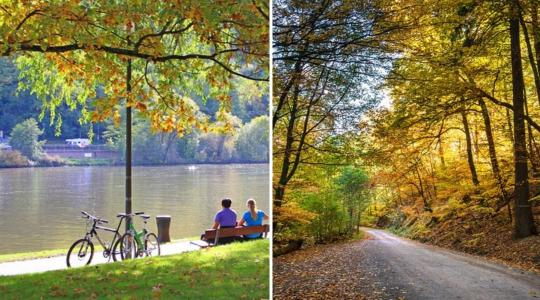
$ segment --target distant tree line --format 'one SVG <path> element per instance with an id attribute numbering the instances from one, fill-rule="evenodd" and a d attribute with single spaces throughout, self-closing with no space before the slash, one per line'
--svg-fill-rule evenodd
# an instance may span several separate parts
<path id="1" fill-rule="evenodd" d="M 231 93 L 233 114 L 229 116 L 234 122 L 233 128 L 227 132 L 206 132 L 198 129 L 180 134 L 176 132 L 154 132 L 151 128 L 149 121 L 140 116 L 135 116 L 133 130 L 133 155 L 135 164 L 207 163 L 250 162 L 267 162 L 269 157 L 269 149 L 268 108 L 269 104 L 268 97 L 258 84 L 247 82 Z M 81 113 L 77 110 L 72 110 L 65 104 L 57 109 L 55 119 L 61 119 L 60 131 L 56 131 L 56 124 L 51 124 L 49 114 L 42 114 L 41 100 L 27 91 L 18 91 L 19 80 L 17 67 L 8 59 L 0 59 L 0 129 L 6 139 L 11 136 L 18 124 L 26 124 L 30 118 L 34 120 L 36 128 L 41 133 L 36 136 L 35 142 L 46 140 L 50 143 L 59 143 L 68 138 L 86 138 L 91 126 L 94 134 L 93 143 L 109 145 L 113 150 L 117 150 L 121 159 L 115 163 L 122 163 L 124 155 L 124 127 L 115 127 L 111 121 L 80 125 Z M 193 100 L 199 107 L 201 112 L 211 117 L 211 121 L 216 121 L 215 116 L 219 109 L 219 101 L 195 96 Z M 36 159 L 36 155 L 28 155 L 21 151 L 22 155 L 31 160 Z M 20 161 L 19 155 L 16 160 Z"/>
<path id="2" fill-rule="evenodd" d="M 249 122 L 243 125 L 240 119 L 236 117 L 234 128 L 228 132 L 204 132 L 197 129 L 180 137 L 176 132 L 169 133 L 163 132 L 152 133 L 149 122 L 145 119 L 136 118 L 133 127 L 133 163 L 138 164 L 163 164 L 186 163 L 221 163 L 244 162 L 267 162 L 269 158 L 269 116 L 260 116 L 254 118 Z M 104 134 L 110 148 L 118 151 L 121 161 L 124 161 L 125 147 L 125 132 L 123 127 L 116 127 L 110 124 Z"/>

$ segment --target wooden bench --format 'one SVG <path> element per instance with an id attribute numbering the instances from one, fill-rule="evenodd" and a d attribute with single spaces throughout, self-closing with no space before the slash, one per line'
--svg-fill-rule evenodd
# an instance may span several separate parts
<path id="1" fill-rule="evenodd" d="M 239 226 L 231 228 L 207 229 L 204 234 L 201 241 L 192 241 L 191 243 L 201 247 L 208 247 L 218 245 L 220 238 L 233 237 L 245 235 L 250 234 L 254 234 L 258 233 L 263 234 L 263 237 L 266 238 L 269 231 L 269 227 L 268 223 L 263 225 L 251 226 Z"/>

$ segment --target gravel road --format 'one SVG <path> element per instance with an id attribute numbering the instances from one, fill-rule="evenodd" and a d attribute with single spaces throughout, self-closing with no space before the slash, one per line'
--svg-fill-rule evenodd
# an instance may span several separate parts
<path id="1" fill-rule="evenodd" d="M 368 238 L 363 240 L 324 245 L 319 245 L 275 258 L 273 268 L 273 290 L 275 299 L 363 299 L 441 299 L 445 300 L 460 299 L 487 299 L 491 300 L 502 299 L 506 300 L 519 299 L 540 299 L 540 276 L 504 266 L 482 258 L 427 245 L 401 238 L 381 230 L 365 228 Z"/>
<path id="2" fill-rule="evenodd" d="M 371 229 L 363 229 L 373 238 L 363 241 L 361 249 L 364 260 L 362 268 L 374 277 L 373 279 L 388 287 L 386 297 L 397 299 L 401 298 L 410 299 L 540 299 L 540 276 L 510 268 L 480 258 L 410 241 L 381 230 Z"/>

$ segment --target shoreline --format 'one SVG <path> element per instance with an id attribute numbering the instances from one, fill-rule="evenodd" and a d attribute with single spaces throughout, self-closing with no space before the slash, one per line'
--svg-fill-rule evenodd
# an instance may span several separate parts
<path id="1" fill-rule="evenodd" d="M 0 169 L 9 169 L 32 168 L 47 168 L 70 167 L 82 167 L 86 166 L 95 167 L 110 167 L 125 166 L 125 163 L 105 163 L 85 161 L 86 162 L 67 163 L 60 165 L 40 165 L 18 166 L 0 166 Z M 262 164 L 269 165 L 269 161 L 254 162 L 254 161 L 233 161 L 229 162 L 185 162 L 179 163 L 157 164 L 133 164 L 132 167 L 147 167 L 170 166 L 178 166 L 201 165 L 253 165 Z"/>

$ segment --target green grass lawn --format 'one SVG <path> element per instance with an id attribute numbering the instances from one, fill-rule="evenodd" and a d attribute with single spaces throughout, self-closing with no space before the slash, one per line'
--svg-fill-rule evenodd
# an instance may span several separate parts
<path id="1" fill-rule="evenodd" d="M 183 254 L 122 262 L 35 274 L 0 277 L 0 294 L 2 299 L 48 299 L 52 298 L 77 299 L 269 299 L 269 240 L 260 240 L 215 247 Z"/>

